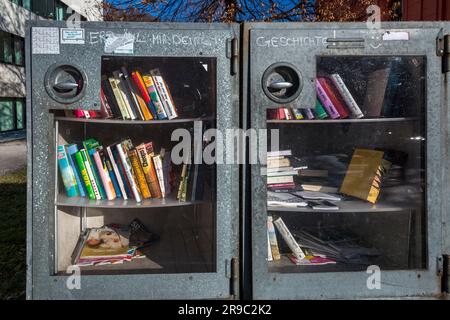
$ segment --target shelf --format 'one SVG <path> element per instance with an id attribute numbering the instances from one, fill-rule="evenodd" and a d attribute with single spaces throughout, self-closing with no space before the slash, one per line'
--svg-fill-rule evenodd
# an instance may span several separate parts
<path id="1" fill-rule="evenodd" d="M 331 119 L 325 120 L 267 120 L 267 123 L 278 124 L 322 124 L 327 123 L 327 124 L 350 123 L 368 123 L 401 122 L 416 121 L 420 119 L 416 117 L 399 117 L 397 118 L 384 118 L 350 119 L 337 119 L 329 120 Z"/>
<path id="2" fill-rule="evenodd" d="M 155 198 L 145 199 L 138 203 L 134 199 L 122 200 L 124 199 L 104 200 L 91 200 L 87 198 L 81 197 L 68 197 L 62 194 L 59 194 L 55 204 L 58 206 L 75 207 L 98 208 L 110 208 L 114 209 L 119 208 L 155 208 L 166 207 L 187 206 L 200 204 L 208 202 L 206 201 L 197 201 L 193 202 L 189 201 L 183 202 L 175 199 L 173 195 L 167 198 Z"/>
<path id="3" fill-rule="evenodd" d="M 381 202 L 376 204 L 372 204 L 361 200 L 354 199 L 350 200 L 345 200 L 332 202 L 339 206 L 339 210 L 315 210 L 309 207 L 296 207 L 296 208 L 276 206 L 268 206 L 267 211 L 288 212 L 297 212 L 320 213 L 344 213 L 357 212 L 355 213 L 366 212 L 368 213 L 373 212 L 399 212 L 403 211 L 410 210 L 415 206 L 409 202 L 409 204 L 385 203 Z"/>
<path id="4" fill-rule="evenodd" d="M 116 124 L 127 125 L 145 124 L 146 125 L 171 124 L 182 123 L 186 123 L 198 121 L 212 121 L 216 118 L 211 116 L 206 117 L 190 118 L 184 118 L 168 120 L 151 120 L 147 121 L 139 120 L 132 120 L 110 119 L 97 119 L 95 118 L 93 119 L 77 118 L 58 116 L 54 118 L 57 121 L 88 123 Z"/>
<path id="5" fill-rule="evenodd" d="M 282 255 L 280 260 L 276 261 L 268 261 L 269 272 L 280 273 L 305 273 L 328 272 L 346 272 L 353 271 L 351 272 L 360 271 L 367 271 L 367 265 L 347 264 L 342 263 L 319 265 L 296 265 L 290 261 L 289 257 Z"/>

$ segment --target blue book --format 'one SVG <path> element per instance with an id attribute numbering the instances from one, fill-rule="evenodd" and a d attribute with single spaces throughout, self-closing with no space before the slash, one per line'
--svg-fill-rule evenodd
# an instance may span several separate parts
<path id="1" fill-rule="evenodd" d="M 66 145 L 66 150 L 69 162 L 72 168 L 75 175 L 80 196 L 85 197 L 87 193 L 85 189 L 84 180 L 83 182 L 81 172 L 79 168 L 76 164 L 75 153 L 79 151 L 77 146 L 76 144 L 72 144 L 70 145 Z"/>
<path id="2" fill-rule="evenodd" d="M 65 146 L 63 145 L 57 147 L 57 155 L 58 163 L 63 183 L 68 197 L 74 197 L 79 196 L 79 192 L 75 175 L 71 166 L 66 152 Z"/>

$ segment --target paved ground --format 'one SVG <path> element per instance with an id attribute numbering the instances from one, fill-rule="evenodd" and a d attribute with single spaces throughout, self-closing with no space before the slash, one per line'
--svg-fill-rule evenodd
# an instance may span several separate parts
<path id="1" fill-rule="evenodd" d="M 26 140 L 17 140 L 15 141 L 0 143 L 0 176 L 5 175 L 6 173 L 20 169 L 26 166 Z"/>

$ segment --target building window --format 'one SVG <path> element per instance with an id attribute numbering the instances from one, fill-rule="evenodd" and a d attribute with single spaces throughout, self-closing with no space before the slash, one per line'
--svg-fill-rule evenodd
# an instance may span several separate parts
<path id="1" fill-rule="evenodd" d="M 31 11 L 31 6 L 32 0 L 10 0 L 11 2 L 28 10 Z"/>
<path id="2" fill-rule="evenodd" d="M 20 66 L 24 66 L 24 39 L 21 37 L 2 31 L 0 31 L 0 63 L 13 64 Z"/>
<path id="3" fill-rule="evenodd" d="M 26 115 L 25 99 L 21 98 L 0 98 L 0 132 L 4 132 L 9 131 L 25 129 L 26 125 L 25 115 Z"/>

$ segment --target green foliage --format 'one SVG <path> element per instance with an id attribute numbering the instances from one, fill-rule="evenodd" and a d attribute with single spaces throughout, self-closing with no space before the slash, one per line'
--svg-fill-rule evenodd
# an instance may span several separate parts
<path id="1" fill-rule="evenodd" d="M 25 298 L 26 269 L 26 169 L 20 170 L 0 177 L 0 299 L 21 299 Z"/>

